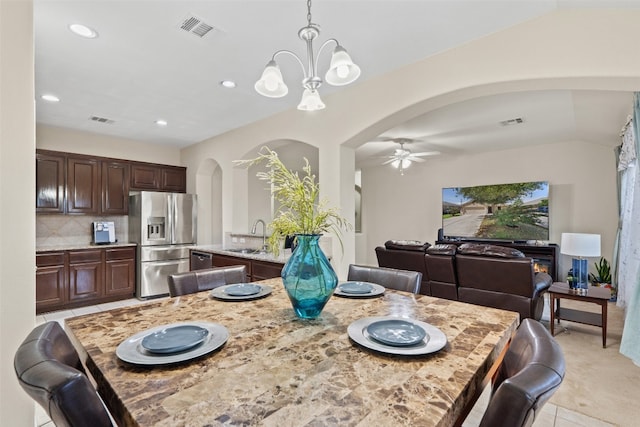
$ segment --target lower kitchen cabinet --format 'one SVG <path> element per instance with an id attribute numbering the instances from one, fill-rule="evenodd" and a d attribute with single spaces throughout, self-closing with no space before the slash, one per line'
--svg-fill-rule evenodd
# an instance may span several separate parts
<path id="1" fill-rule="evenodd" d="M 135 292 L 136 258 L 136 252 L 135 247 L 108 248 L 73 250 L 54 252 L 42 252 L 36 254 L 36 312 L 40 313 L 48 311 L 68 309 L 134 297 Z"/>
<path id="2" fill-rule="evenodd" d="M 95 300 L 103 295 L 104 283 L 104 271 L 103 250 L 83 250 L 79 251 L 68 251 L 69 265 L 69 301 L 72 302 L 86 300 L 86 299 Z"/>
<path id="3" fill-rule="evenodd" d="M 283 264 L 263 261 L 252 260 L 252 281 L 256 281 L 279 277 L 281 276 L 281 273 L 284 266 Z"/>
<path id="4" fill-rule="evenodd" d="M 67 270 L 64 252 L 53 252 L 51 253 L 37 254 L 36 257 L 36 305 L 38 312 L 53 310 L 57 307 L 62 306 L 67 302 L 67 288 L 66 284 Z"/>
<path id="5" fill-rule="evenodd" d="M 191 269 L 194 270 L 204 268 L 194 261 L 194 257 L 202 256 L 206 254 L 211 256 L 206 260 L 213 267 L 222 267 L 240 265 L 246 266 L 247 272 L 247 281 L 256 281 L 280 277 L 284 264 L 280 263 L 252 259 L 250 258 L 225 255 L 198 250 L 199 251 L 191 251 L 192 259 Z"/>
<path id="6" fill-rule="evenodd" d="M 122 295 L 128 298 L 135 292 L 136 267 L 135 256 L 135 248 L 120 248 L 116 249 L 105 249 L 106 258 L 105 267 L 105 295 L 111 296 Z"/>

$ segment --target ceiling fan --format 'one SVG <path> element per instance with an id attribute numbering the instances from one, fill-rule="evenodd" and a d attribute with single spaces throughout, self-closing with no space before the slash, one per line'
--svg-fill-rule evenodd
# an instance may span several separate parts
<path id="1" fill-rule="evenodd" d="M 394 167 L 400 170 L 401 175 L 404 175 L 404 170 L 410 166 L 412 162 L 423 162 L 426 160 L 420 157 L 437 155 L 441 152 L 435 151 L 413 153 L 408 149 L 404 148 L 404 144 L 416 142 L 421 140 L 417 140 L 406 138 L 391 138 L 387 141 L 391 141 L 400 145 L 400 147 L 396 149 L 393 155 L 387 156 L 389 159 L 382 163 L 383 165 L 390 164 Z"/>

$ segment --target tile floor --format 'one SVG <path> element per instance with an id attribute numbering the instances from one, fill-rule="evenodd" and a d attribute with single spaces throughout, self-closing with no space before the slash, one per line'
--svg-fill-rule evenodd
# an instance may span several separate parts
<path id="1" fill-rule="evenodd" d="M 547 402 L 532 427 L 616 427 L 614 425 Z M 145 302 L 137 299 L 130 299 L 74 309 L 47 313 L 36 316 L 36 325 L 53 320 L 58 321 L 64 326 L 64 318 L 99 312 L 121 307 L 140 304 Z M 478 426 L 490 396 L 489 387 L 487 387 L 463 424 L 463 427 L 473 427 Z M 55 427 L 43 409 L 36 405 L 35 427 Z M 542 318 L 548 322 L 547 312 Z"/>

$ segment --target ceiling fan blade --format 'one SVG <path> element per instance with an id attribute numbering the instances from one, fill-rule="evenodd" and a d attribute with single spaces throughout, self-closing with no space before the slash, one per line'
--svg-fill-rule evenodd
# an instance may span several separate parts
<path id="1" fill-rule="evenodd" d="M 398 160 L 395 156 L 390 159 L 382 163 L 382 165 L 386 165 L 391 163 L 397 160 Z"/>
<path id="2" fill-rule="evenodd" d="M 426 160 L 419 157 L 417 157 L 409 156 L 408 159 L 409 160 L 413 162 L 425 162 Z"/>
<path id="3" fill-rule="evenodd" d="M 410 155 L 415 156 L 430 156 L 442 154 L 438 151 L 431 151 L 429 152 L 425 152 L 413 153 Z"/>

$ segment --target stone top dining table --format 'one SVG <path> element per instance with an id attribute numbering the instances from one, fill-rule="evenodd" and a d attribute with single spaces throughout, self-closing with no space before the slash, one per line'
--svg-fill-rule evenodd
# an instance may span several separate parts
<path id="1" fill-rule="evenodd" d="M 376 298 L 331 298 L 317 320 L 303 320 L 296 317 L 279 278 L 257 282 L 273 288 L 273 293 L 259 299 L 229 302 L 212 298 L 208 291 L 66 319 L 66 328 L 108 408 L 119 425 L 170 426 L 258 425 L 265 426 L 360 426 L 379 425 L 450 426 L 460 423 L 481 392 L 492 372 L 498 365 L 519 322 L 517 313 L 391 290 Z M 161 325 L 195 321 L 220 323 L 228 330 L 228 339 L 222 347 L 205 355 L 181 363 L 156 366 L 140 366 L 123 362 L 116 354 L 117 347 L 131 336 Z M 373 316 L 397 316 L 421 321 L 437 327 L 446 335 L 447 343 L 440 351 L 414 356 L 389 354 L 369 349 L 350 339 L 347 330 L 352 321 Z"/>

